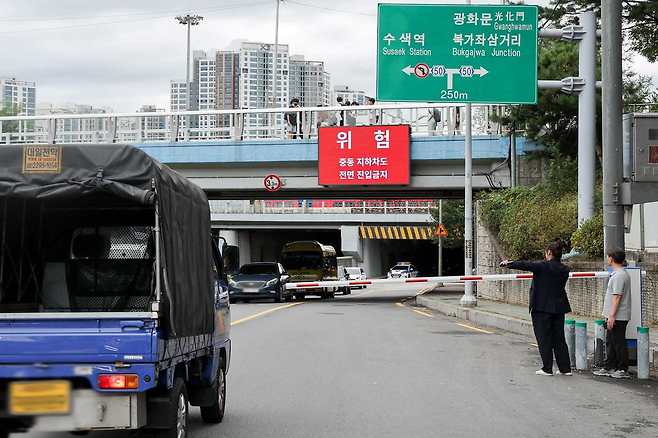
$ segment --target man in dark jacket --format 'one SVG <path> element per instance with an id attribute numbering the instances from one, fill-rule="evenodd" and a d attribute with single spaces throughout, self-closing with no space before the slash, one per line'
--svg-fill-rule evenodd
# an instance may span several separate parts
<path id="1" fill-rule="evenodd" d="M 548 376 L 553 375 L 553 354 L 555 357 L 560 374 L 571 375 L 570 358 L 564 335 L 564 328 L 565 314 L 571 312 L 571 309 L 565 288 L 566 283 L 569 277 L 569 268 L 561 263 L 562 249 L 561 243 L 557 242 L 547 246 L 544 261 L 503 261 L 500 266 L 515 269 L 533 272 L 533 280 L 530 288 L 529 305 L 534 330 L 543 364 L 542 369 L 538 370 L 535 374 Z"/>

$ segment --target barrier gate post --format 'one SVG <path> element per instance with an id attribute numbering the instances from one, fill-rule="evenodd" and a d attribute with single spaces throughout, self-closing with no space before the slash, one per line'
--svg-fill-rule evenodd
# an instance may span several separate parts
<path id="1" fill-rule="evenodd" d="M 576 367 L 575 338 L 575 320 L 571 319 L 567 319 L 569 320 L 565 320 L 565 337 L 567 344 L 569 353 L 571 369 Z"/>
<path id="2" fill-rule="evenodd" d="M 587 323 L 579 321 L 575 325 L 576 337 L 576 370 L 586 370 L 588 365 L 587 354 Z"/>
<path id="3" fill-rule="evenodd" d="M 605 320 L 595 320 L 595 330 L 594 353 L 594 361 L 593 365 L 596 367 L 603 367 L 605 358 L 605 339 L 606 335 Z"/>

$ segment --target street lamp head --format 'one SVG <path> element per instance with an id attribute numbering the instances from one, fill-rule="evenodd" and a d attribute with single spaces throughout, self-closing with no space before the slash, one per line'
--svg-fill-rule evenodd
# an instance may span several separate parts
<path id="1" fill-rule="evenodd" d="M 180 16 L 176 16 L 175 18 L 180 24 L 187 25 L 197 25 L 205 18 L 199 15 L 194 15 L 186 14 L 188 15 Z"/>

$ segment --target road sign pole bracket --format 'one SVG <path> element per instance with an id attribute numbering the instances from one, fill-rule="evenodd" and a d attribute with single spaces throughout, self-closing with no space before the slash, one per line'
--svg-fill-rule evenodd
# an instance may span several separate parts
<path id="1" fill-rule="evenodd" d="M 570 25 L 563 28 L 557 29 L 543 29 L 539 31 L 539 36 L 543 38 L 548 38 L 559 39 L 567 41 L 574 41 L 583 40 L 585 33 L 583 26 L 577 25 Z"/>

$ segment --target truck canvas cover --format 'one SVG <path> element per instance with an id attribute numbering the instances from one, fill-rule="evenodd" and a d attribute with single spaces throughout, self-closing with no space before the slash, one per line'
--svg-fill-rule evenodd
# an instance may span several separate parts
<path id="1" fill-rule="evenodd" d="M 214 292 L 212 286 L 212 254 L 210 242 L 210 215 L 208 202 L 204 192 L 197 186 L 140 150 L 129 145 L 83 144 L 75 145 L 0 145 L 0 208 L 4 221 L 20 220 L 7 206 L 7 201 L 24 200 L 43 204 L 72 203 L 79 207 L 98 205 L 98 199 L 112 199 L 112 205 L 139 206 L 158 206 L 161 231 L 162 292 L 165 297 L 163 325 L 167 337 L 178 338 L 212 333 L 214 326 Z M 6 292 L 4 284 L 0 284 L 0 307 Z"/>

